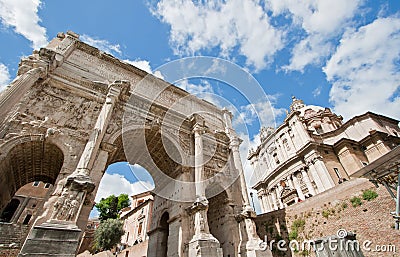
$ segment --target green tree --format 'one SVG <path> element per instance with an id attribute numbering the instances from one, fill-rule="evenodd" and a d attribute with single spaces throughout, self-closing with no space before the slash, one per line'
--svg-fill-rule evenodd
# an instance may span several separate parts
<path id="1" fill-rule="evenodd" d="M 104 221 L 110 219 L 114 219 L 118 218 L 118 215 L 119 211 L 126 207 L 130 206 L 130 201 L 128 195 L 126 194 L 121 194 L 117 197 L 114 195 L 110 195 L 110 196 L 104 199 L 103 197 L 100 201 L 100 202 L 95 205 L 96 209 L 100 212 L 99 217 L 100 221 Z"/>
<path id="2" fill-rule="evenodd" d="M 117 219 L 108 219 L 100 223 L 99 227 L 96 229 L 94 237 L 94 249 L 96 252 L 110 250 L 119 243 L 120 243 L 121 239 L 121 238 L 124 234 L 123 226 L 123 222 L 121 220 Z"/>

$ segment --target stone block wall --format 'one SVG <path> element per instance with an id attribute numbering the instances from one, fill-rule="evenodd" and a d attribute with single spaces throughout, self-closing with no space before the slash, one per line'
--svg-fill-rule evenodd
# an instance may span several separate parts
<path id="1" fill-rule="evenodd" d="M 260 215 L 256 218 L 257 231 L 261 238 L 267 237 L 269 242 L 273 239 L 277 241 L 282 239 L 289 243 L 293 238 L 300 242 L 307 240 L 313 240 L 327 236 L 336 235 L 339 229 L 343 229 L 356 233 L 356 237 L 365 256 L 400 256 L 400 231 L 394 230 L 394 220 L 390 212 L 395 211 L 395 202 L 383 186 L 375 188 L 373 184 L 363 179 L 358 179 L 346 182 L 307 200 L 284 209 Z M 274 256 L 315 256 L 314 253 L 305 251 L 278 251 L 277 248 L 274 252 Z M 364 200 L 362 195 L 364 190 L 371 190 L 376 192 L 378 196 L 370 201 Z M 358 198 L 361 205 L 353 206 L 351 198 Z M 390 250 L 385 252 L 374 251 L 376 246 Z M 365 241 L 367 245 L 370 251 L 362 248 Z"/>
<path id="2" fill-rule="evenodd" d="M 0 257 L 10 257 L 17 256 L 27 235 L 29 231 L 29 226 L 25 225 L 9 223 L 0 223 Z"/>

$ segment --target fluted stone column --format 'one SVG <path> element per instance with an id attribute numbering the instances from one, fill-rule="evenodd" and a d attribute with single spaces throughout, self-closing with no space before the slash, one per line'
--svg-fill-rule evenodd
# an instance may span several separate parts
<path id="1" fill-rule="evenodd" d="M 294 185 L 291 177 L 293 176 L 291 175 L 289 175 L 286 179 L 287 182 L 289 187 L 293 188 L 294 190 L 295 188 L 295 186 Z"/>
<path id="2" fill-rule="evenodd" d="M 207 217 L 208 201 L 205 194 L 204 175 L 204 162 L 203 141 L 202 136 L 206 131 L 202 124 L 196 123 L 193 127 L 195 150 L 194 156 L 196 201 L 192 206 L 190 210 L 190 214 L 194 215 L 194 235 L 189 244 L 189 257 L 222 257 L 223 253 L 218 240 L 210 233 Z"/>
<path id="3" fill-rule="evenodd" d="M 267 191 L 266 198 L 268 202 L 270 207 L 270 211 L 276 210 L 275 209 L 274 204 L 271 198 L 271 194 L 272 193 L 268 192 Z"/>
<path id="4" fill-rule="evenodd" d="M 266 211 L 266 208 L 264 204 L 264 202 L 261 195 L 258 196 L 258 197 L 260 204 L 262 214 L 263 213 L 267 212 Z"/>
<path id="5" fill-rule="evenodd" d="M 335 184 L 330 174 L 322 160 L 320 156 L 315 159 L 314 160 L 314 165 L 316 169 L 316 170 L 319 175 L 324 186 L 325 190 L 327 190 L 335 186 Z"/>
<path id="6" fill-rule="evenodd" d="M 241 256 L 254 257 L 272 257 L 272 253 L 269 249 L 265 250 L 261 250 L 261 245 L 262 241 L 259 237 L 256 232 L 256 227 L 255 223 L 253 219 L 256 217 L 256 214 L 252 207 L 251 207 L 248 194 L 247 185 L 245 181 L 244 172 L 239 150 L 239 146 L 242 140 L 238 138 L 232 126 L 232 114 L 228 110 L 224 109 L 223 111 L 225 126 L 225 131 L 230 139 L 230 143 L 231 157 L 233 160 L 234 167 L 237 171 L 239 175 L 243 205 L 242 212 L 235 217 L 239 223 L 240 230 L 241 236 L 241 241 L 239 245 L 239 253 Z"/>
<path id="7" fill-rule="evenodd" d="M 316 193 L 315 190 L 307 173 L 307 171 L 303 168 L 302 170 L 301 168 L 301 173 L 304 181 L 308 189 L 309 193 L 313 195 L 313 197 Z"/>
<path id="8" fill-rule="evenodd" d="M 285 207 L 280 197 L 280 195 L 282 191 L 282 186 L 278 184 L 277 187 L 276 194 L 280 209 L 283 209 Z"/>
<path id="9" fill-rule="evenodd" d="M 276 192 L 276 188 L 274 189 L 272 189 L 271 196 L 273 204 L 275 210 L 278 210 L 279 208 L 278 204 L 277 203 L 277 199 L 276 194 L 277 196 Z"/>
<path id="10" fill-rule="evenodd" d="M 316 193 L 320 193 L 326 190 L 319 176 L 315 167 L 312 162 L 310 162 L 308 168 L 309 166 L 310 173 L 313 178 L 315 183 L 317 187 L 318 192 Z"/>
<path id="11" fill-rule="evenodd" d="M 298 195 L 301 200 L 305 200 L 305 197 L 303 192 L 302 191 L 301 186 L 299 182 L 297 177 L 293 174 L 292 177 L 295 189 L 296 189 Z"/>
<path id="12" fill-rule="evenodd" d="M 271 208 L 269 203 L 267 199 L 267 194 L 265 189 L 264 188 L 261 192 L 261 201 L 264 207 L 263 213 L 271 211 Z"/>

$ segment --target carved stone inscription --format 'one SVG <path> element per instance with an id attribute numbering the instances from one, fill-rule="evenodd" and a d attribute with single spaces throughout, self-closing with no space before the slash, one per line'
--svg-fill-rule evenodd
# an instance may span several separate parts
<path id="1" fill-rule="evenodd" d="M 139 76 L 136 76 L 130 72 L 111 63 L 101 60 L 94 56 L 84 52 L 80 50 L 76 50 L 68 57 L 68 61 L 78 65 L 81 67 L 85 67 L 89 69 L 93 73 L 102 77 L 106 79 L 110 82 L 117 80 L 129 80 L 133 84 L 137 82 L 140 79 Z"/>

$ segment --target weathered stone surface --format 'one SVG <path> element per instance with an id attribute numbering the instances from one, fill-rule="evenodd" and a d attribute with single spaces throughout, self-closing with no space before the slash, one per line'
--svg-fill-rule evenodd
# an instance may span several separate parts
<path id="1" fill-rule="evenodd" d="M 141 165 L 151 174 L 155 183 L 153 208 L 149 234 L 149 256 L 185 257 L 189 256 L 222 256 L 223 251 L 232 256 L 252 256 L 258 241 L 255 231 L 254 216 L 242 214 L 253 212 L 249 204 L 238 148 L 240 141 L 232 127 L 231 114 L 178 88 L 80 41 L 75 32 L 61 33 L 44 48 L 21 61 L 17 79 L 0 96 L 0 114 L 3 119 L 0 124 L 0 179 L 1 189 L 0 209 L 4 207 L 19 187 L 38 178 L 55 185 L 44 206 L 44 212 L 36 221 L 21 251 L 21 256 L 52 256 L 58 252 L 64 256 L 73 256 L 93 205 L 98 186 L 106 168 L 112 163 L 123 161 Z M 203 208 L 188 210 L 199 199 L 205 203 Z M 219 209 L 227 210 L 228 216 L 221 223 L 222 213 L 217 213 Z M 200 255 L 192 253 L 197 246 L 200 250 Z M 200 126 L 201 133 L 196 132 Z"/>

